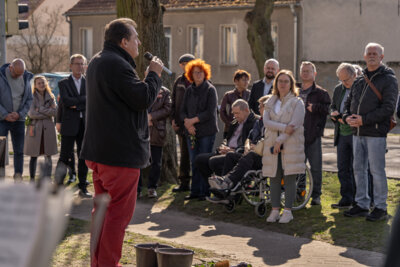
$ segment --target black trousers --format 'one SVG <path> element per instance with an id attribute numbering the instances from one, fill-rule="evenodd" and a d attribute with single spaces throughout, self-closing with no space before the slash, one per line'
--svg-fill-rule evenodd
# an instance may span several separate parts
<path id="1" fill-rule="evenodd" d="M 184 186 L 189 187 L 190 181 L 190 159 L 186 137 L 182 135 L 178 135 L 179 140 L 180 152 L 180 158 L 179 175 L 178 179 L 180 180 L 182 186 Z"/>
<path id="2" fill-rule="evenodd" d="M 87 179 L 88 168 L 86 165 L 84 160 L 79 157 L 82 145 L 83 138 L 84 134 L 84 123 L 82 118 L 80 124 L 79 130 L 76 136 L 69 136 L 61 135 L 61 148 L 59 160 L 58 159 L 56 170 L 56 181 L 59 185 L 64 184 L 64 180 L 67 172 L 67 167 L 72 165 L 71 161 L 74 159 L 74 144 L 76 143 L 77 147 L 78 165 L 78 176 L 79 182 L 78 186 L 81 190 L 87 187 L 86 183 Z"/>
<path id="3" fill-rule="evenodd" d="M 157 188 L 157 184 L 160 178 L 161 173 L 162 161 L 162 153 L 163 147 L 151 145 L 151 162 L 149 176 L 149 180 L 147 186 L 149 188 L 155 189 Z M 139 178 L 138 188 L 138 192 L 141 192 L 142 182 L 143 179 L 142 174 L 142 170 L 141 170 Z"/>
<path id="4" fill-rule="evenodd" d="M 257 154 L 256 153 L 251 151 L 247 154 L 242 156 L 238 161 L 236 165 L 233 168 L 225 177 L 232 181 L 235 184 L 239 182 L 243 177 L 246 172 L 250 170 L 258 170 L 262 168 L 262 157 Z M 236 155 L 235 158 L 236 160 Z"/>
<path id="5" fill-rule="evenodd" d="M 218 155 L 215 153 L 203 153 L 198 155 L 195 159 L 195 165 L 200 172 L 203 177 L 206 181 L 208 185 L 208 179 L 211 175 L 213 173 L 220 176 L 224 174 L 223 169 L 225 158 L 226 155 Z"/>

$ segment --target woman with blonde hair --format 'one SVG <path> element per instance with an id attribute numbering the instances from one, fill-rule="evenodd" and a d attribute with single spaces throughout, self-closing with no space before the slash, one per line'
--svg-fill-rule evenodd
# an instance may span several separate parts
<path id="1" fill-rule="evenodd" d="M 28 113 L 29 121 L 30 119 L 26 133 L 24 148 L 24 154 L 31 156 L 30 163 L 29 162 L 30 177 L 31 181 L 34 181 L 35 177 L 37 162 L 37 157 L 41 155 L 45 155 L 45 177 L 51 177 L 51 171 L 52 167 L 51 156 L 57 153 L 57 143 L 55 127 L 53 118 L 56 114 L 56 105 L 55 98 L 48 84 L 48 82 L 44 76 L 35 76 L 32 90 L 33 100 L 32 104 Z"/>
<path id="2" fill-rule="evenodd" d="M 209 193 L 209 188 L 208 184 L 194 164 L 197 155 L 211 152 L 214 144 L 216 133 L 218 132 L 217 119 L 217 93 L 215 87 L 208 81 L 211 77 L 211 66 L 200 59 L 196 59 L 189 62 L 185 68 L 185 76 L 192 84 L 186 89 L 181 112 L 181 118 L 184 122 L 184 125 L 186 130 L 188 147 L 190 158 L 192 165 L 192 176 L 191 193 L 184 199 L 195 199 L 204 200 Z"/>
<path id="3" fill-rule="evenodd" d="M 298 90 L 292 72 L 288 70 L 282 70 L 277 75 L 273 83 L 272 96 L 264 103 L 264 114 L 263 119 L 265 128 L 264 147 L 262 163 L 263 163 L 263 176 L 270 177 L 271 197 L 272 210 L 266 222 L 272 222 L 287 223 L 291 221 L 293 217 L 291 210 L 296 194 L 296 175 L 305 173 L 304 130 L 303 126 L 305 111 L 303 101 L 298 97 Z M 281 184 L 282 178 L 284 182 L 285 194 L 285 207 L 281 217 L 280 215 L 280 208 Z"/>

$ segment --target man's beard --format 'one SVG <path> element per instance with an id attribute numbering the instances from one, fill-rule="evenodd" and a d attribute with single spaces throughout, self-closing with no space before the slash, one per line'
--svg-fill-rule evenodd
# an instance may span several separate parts
<path id="1" fill-rule="evenodd" d="M 275 75 L 272 73 L 268 73 L 264 76 L 268 79 L 271 80 L 275 78 Z"/>

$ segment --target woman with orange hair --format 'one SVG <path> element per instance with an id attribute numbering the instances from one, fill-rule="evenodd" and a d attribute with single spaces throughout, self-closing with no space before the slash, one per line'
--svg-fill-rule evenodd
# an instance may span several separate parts
<path id="1" fill-rule="evenodd" d="M 34 85 L 32 90 L 33 100 L 32 104 L 28 113 L 30 120 L 26 134 L 24 148 L 24 154 L 31 156 L 30 163 L 29 162 L 30 178 L 34 182 L 38 155 L 45 155 L 45 176 L 50 178 L 52 166 L 51 155 L 57 154 L 57 142 L 54 122 L 53 118 L 56 114 L 56 107 L 55 98 L 51 90 L 45 77 L 43 76 L 36 76 L 34 79 Z"/>
<path id="2" fill-rule="evenodd" d="M 181 111 L 181 117 L 184 121 L 184 125 L 186 129 L 189 153 L 192 165 L 192 178 L 191 193 L 184 199 L 194 199 L 205 200 L 205 196 L 209 195 L 208 184 L 194 164 L 196 156 L 200 154 L 212 152 L 216 133 L 218 132 L 217 119 L 217 93 L 215 87 L 208 81 L 211 77 L 211 66 L 200 59 L 189 61 L 185 68 L 185 76 L 192 84 L 186 90 Z"/>

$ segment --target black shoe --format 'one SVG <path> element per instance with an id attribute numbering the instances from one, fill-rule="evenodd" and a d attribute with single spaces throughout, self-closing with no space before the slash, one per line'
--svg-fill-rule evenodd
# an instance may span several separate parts
<path id="1" fill-rule="evenodd" d="M 92 194 L 90 194 L 86 188 L 82 188 L 84 189 L 80 189 L 79 194 L 80 197 L 85 198 L 92 198 Z"/>
<path id="2" fill-rule="evenodd" d="M 387 211 L 382 209 L 376 208 L 376 206 L 373 210 L 366 218 L 367 221 L 373 221 L 386 220 L 388 217 Z"/>
<path id="3" fill-rule="evenodd" d="M 187 200 L 195 199 L 199 198 L 199 196 L 190 194 L 190 195 L 185 196 L 184 199 Z"/>
<path id="4" fill-rule="evenodd" d="M 366 217 L 368 215 L 368 211 L 367 209 L 363 209 L 361 208 L 357 205 L 354 206 L 354 207 L 344 212 L 344 216 L 349 217 Z"/>
<path id="5" fill-rule="evenodd" d="M 348 209 L 352 207 L 352 205 L 348 203 L 342 203 L 341 202 L 337 203 L 331 204 L 331 208 L 334 209 Z"/>
<path id="6" fill-rule="evenodd" d="M 188 186 L 182 185 L 182 184 L 178 187 L 176 187 L 172 189 L 172 192 L 183 192 L 190 191 L 190 187 Z"/>
<path id="7" fill-rule="evenodd" d="M 320 197 L 316 197 L 318 198 L 313 198 L 311 202 L 311 205 L 321 205 Z"/>
<path id="8" fill-rule="evenodd" d="M 76 180 L 76 175 L 73 174 L 73 176 L 72 174 L 66 184 L 67 186 L 70 185 L 70 184 L 75 182 Z"/>

